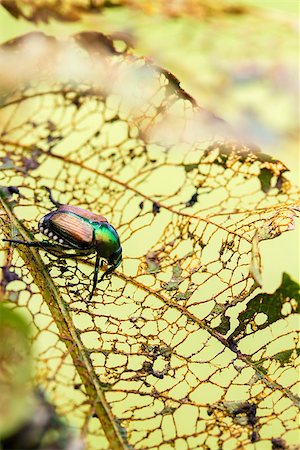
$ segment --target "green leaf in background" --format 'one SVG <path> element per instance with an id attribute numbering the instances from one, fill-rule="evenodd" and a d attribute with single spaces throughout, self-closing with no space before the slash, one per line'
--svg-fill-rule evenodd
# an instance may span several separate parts
<path id="1" fill-rule="evenodd" d="M 252 328 L 253 332 L 265 328 L 271 324 L 287 317 L 290 315 L 299 313 L 299 303 L 300 297 L 299 288 L 299 284 L 290 278 L 288 274 L 284 273 L 281 285 L 273 294 L 259 294 L 250 301 L 247 306 L 247 310 L 239 315 L 240 325 L 234 331 L 233 335 L 236 339 L 240 339 L 244 334 L 248 326 Z"/>
<path id="2" fill-rule="evenodd" d="M 22 316 L 16 312 L 0 304 L 0 403 L 0 439 L 6 437 L 20 427 L 27 419 L 32 407 L 31 396 L 32 357 L 30 349 L 28 326 Z"/>

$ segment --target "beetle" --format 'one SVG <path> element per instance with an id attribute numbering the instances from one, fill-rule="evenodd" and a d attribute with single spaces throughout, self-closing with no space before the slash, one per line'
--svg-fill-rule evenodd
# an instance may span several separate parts
<path id="1" fill-rule="evenodd" d="M 51 190 L 47 187 L 45 187 L 49 194 L 50 201 L 56 206 L 56 210 L 50 212 L 41 218 L 38 224 L 39 231 L 56 243 L 46 241 L 36 242 L 29 242 L 13 239 L 4 239 L 4 241 L 29 246 L 41 247 L 50 251 L 58 247 L 67 250 L 76 250 L 76 254 L 86 255 L 96 253 L 96 258 L 94 272 L 92 289 L 89 298 L 89 302 L 92 298 L 98 282 L 98 275 L 101 258 L 105 258 L 110 266 L 102 275 L 99 281 L 100 282 L 108 275 L 114 271 L 122 263 L 122 250 L 118 233 L 115 229 L 107 220 L 104 216 L 93 213 L 80 207 L 63 204 L 53 199 Z"/>

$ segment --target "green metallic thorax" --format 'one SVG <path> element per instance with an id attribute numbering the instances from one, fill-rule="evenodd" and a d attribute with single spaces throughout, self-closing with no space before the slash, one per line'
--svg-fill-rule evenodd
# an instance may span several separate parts
<path id="1" fill-rule="evenodd" d="M 108 223 L 103 222 L 99 223 L 91 222 L 91 226 L 93 227 L 94 233 L 94 244 L 95 248 L 103 257 L 107 259 L 120 248 L 120 241 L 117 233 L 115 229 Z"/>

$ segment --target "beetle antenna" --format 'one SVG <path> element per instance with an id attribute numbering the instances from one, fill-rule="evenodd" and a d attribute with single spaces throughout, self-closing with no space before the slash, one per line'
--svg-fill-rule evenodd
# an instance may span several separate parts
<path id="1" fill-rule="evenodd" d="M 116 267 L 114 265 L 110 267 L 102 274 L 102 275 L 99 281 L 99 283 L 102 282 L 105 277 L 113 272 L 114 272 L 114 271 Z"/>
<path id="2" fill-rule="evenodd" d="M 58 208 L 63 204 L 59 202 L 53 198 L 51 189 L 49 187 L 45 186 L 43 186 L 47 191 L 48 192 L 50 201 Z"/>

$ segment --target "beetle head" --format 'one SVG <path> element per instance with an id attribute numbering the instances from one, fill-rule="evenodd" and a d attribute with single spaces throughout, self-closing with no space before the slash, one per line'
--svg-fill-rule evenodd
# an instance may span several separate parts
<path id="1" fill-rule="evenodd" d="M 116 252 L 115 252 L 109 257 L 108 262 L 116 268 L 121 264 L 122 260 L 122 247 L 120 246 Z"/>

